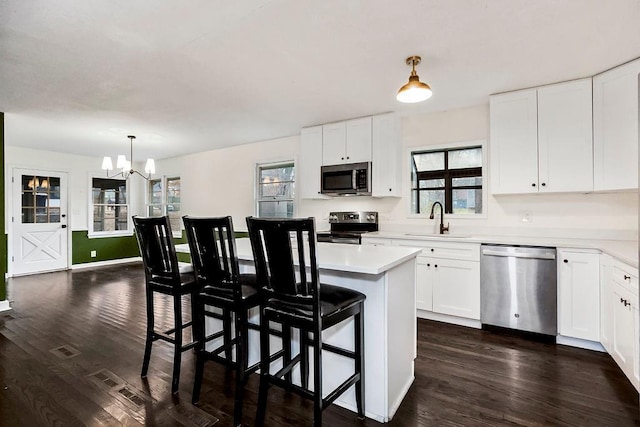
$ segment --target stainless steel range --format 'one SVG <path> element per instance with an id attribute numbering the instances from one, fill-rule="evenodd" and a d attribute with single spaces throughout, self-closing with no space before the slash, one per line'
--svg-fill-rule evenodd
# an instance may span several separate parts
<path id="1" fill-rule="evenodd" d="M 350 244 L 361 244 L 361 234 L 368 232 L 378 231 L 378 212 L 368 211 L 361 211 L 357 212 L 331 212 L 329 216 L 330 232 L 317 232 L 317 242 L 341 243 Z"/>

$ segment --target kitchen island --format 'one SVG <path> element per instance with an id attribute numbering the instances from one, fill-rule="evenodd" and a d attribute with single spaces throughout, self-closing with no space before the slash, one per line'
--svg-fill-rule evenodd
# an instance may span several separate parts
<path id="1" fill-rule="evenodd" d="M 365 404 L 366 416 L 381 422 L 387 422 L 393 417 L 414 379 L 414 360 L 416 356 L 416 313 L 415 300 L 416 278 L 416 257 L 420 252 L 420 248 L 396 247 L 380 247 L 340 244 L 318 243 L 317 258 L 321 282 L 353 289 L 366 294 L 364 313 L 365 343 Z M 323 389 L 325 395 L 353 373 L 353 361 L 326 351 L 323 355 Z M 353 320 L 349 320 L 323 331 L 324 342 L 353 349 Z M 249 239 L 236 239 L 241 272 L 254 272 L 253 256 Z M 356 411 L 354 387 L 333 402 L 350 410 Z M 249 362 L 259 360 L 259 339 L 257 331 L 250 331 Z M 179 252 L 189 252 L 188 245 L 176 245 Z M 258 313 L 252 314 L 252 321 L 257 322 Z M 298 344 L 294 341 L 294 352 Z M 300 376 L 294 375 L 295 382 Z"/>

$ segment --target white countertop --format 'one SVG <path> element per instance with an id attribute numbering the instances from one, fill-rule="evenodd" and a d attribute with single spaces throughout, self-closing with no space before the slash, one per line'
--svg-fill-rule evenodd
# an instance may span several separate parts
<path id="1" fill-rule="evenodd" d="M 545 246 L 562 248 L 585 249 L 590 249 L 599 250 L 612 256 L 627 264 L 637 268 L 639 264 L 638 255 L 638 242 L 629 240 L 602 240 L 559 238 L 524 236 L 495 236 L 490 235 L 480 236 L 461 235 L 458 237 L 454 234 L 448 237 L 443 237 L 438 235 L 404 232 L 389 232 L 382 231 L 367 233 L 362 238 L 380 238 L 413 240 L 430 241 L 428 240 L 462 243 L 466 242 L 473 243 L 502 244 Z"/>
<path id="2" fill-rule="evenodd" d="M 365 245 L 358 245 L 327 243 L 317 243 L 317 254 L 318 268 L 323 269 L 368 274 L 380 274 L 415 257 L 421 252 L 421 248 L 399 247 L 377 247 Z M 237 256 L 239 260 L 252 261 L 253 255 L 249 238 L 236 239 Z M 189 253 L 188 244 L 175 245 L 178 252 Z"/>

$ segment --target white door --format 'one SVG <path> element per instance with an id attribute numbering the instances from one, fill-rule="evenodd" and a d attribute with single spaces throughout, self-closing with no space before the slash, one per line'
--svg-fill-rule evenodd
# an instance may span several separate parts
<path id="1" fill-rule="evenodd" d="M 68 268 L 68 255 L 67 242 L 68 238 L 67 219 L 67 173 L 60 172 L 40 171 L 20 169 L 14 169 L 13 176 L 13 183 L 12 244 L 12 258 L 10 262 L 12 274 L 29 274 L 47 271 L 64 269 Z"/>

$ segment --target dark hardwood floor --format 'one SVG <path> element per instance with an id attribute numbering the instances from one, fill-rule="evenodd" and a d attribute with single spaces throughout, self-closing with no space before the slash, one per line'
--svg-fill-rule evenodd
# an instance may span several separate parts
<path id="1" fill-rule="evenodd" d="M 190 405 L 194 358 L 192 351 L 184 354 L 179 396 L 170 394 L 172 350 L 167 343 L 154 344 L 148 380 L 144 382 L 139 375 L 143 355 L 145 318 L 143 273 L 140 265 L 131 265 L 46 274 L 10 279 L 9 294 L 14 310 L 7 315 L 0 315 L 0 426 L 88 425 L 231 426 L 233 410 L 233 375 L 215 363 L 207 363 L 200 406 Z M 637 392 L 607 354 L 535 342 L 512 336 L 420 320 L 418 324 L 418 357 L 416 361 L 416 379 L 390 426 L 458 426 L 535 425 L 620 426 L 640 424 Z M 312 407 L 310 402 L 274 389 L 269 393 L 268 426 L 311 425 Z M 360 422 L 353 413 L 333 405 L 325 413 L 325 426 L 373 426 L 379 424 L 371 420 Z M 246 388 L 244 414 L 246 424 L 253 424 L 257 397 L 258 377 L 253 375 Z M 157 322 L 172 323 L 170 299 L 157 297 Z"/>

